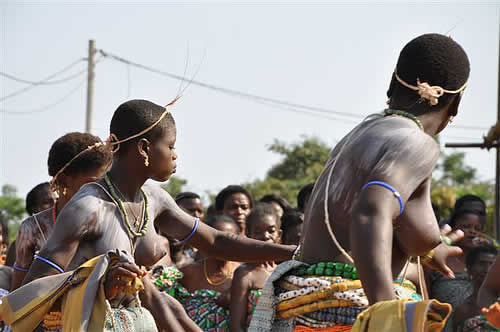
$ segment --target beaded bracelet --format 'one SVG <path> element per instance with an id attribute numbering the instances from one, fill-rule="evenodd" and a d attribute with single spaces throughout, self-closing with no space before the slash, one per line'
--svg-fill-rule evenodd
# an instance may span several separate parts
<path id="1" fill-rule="evenodd" d="M 19 266 L 15 263 L 14 262 L 13 268 L 18 271 L 23 272 L 28 272 L 29 270 L 29 268 L 23 268 Z"/>

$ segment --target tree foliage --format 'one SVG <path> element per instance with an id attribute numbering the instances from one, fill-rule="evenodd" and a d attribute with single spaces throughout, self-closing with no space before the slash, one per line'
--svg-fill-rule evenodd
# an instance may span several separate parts
<path id="1" fill-rule="evenodd" d="M 264 195 L 273 193 L 281 196 L 288 200 L 292 205 L 296 205 L 296 197 L 300 189 L 307 183 L 314 182 L 321 173 L 325 164 L 329 157 L 330 149 L 326 144 L 317 138 L 313 137 L 304 137 L 301 142 L 289 144 L 276 140 L 267 148 L 270 151 L 278 154 L 283 158 L 269 170 L 264 179 L 259 179 L 244 185 L 256 199 L 260 199 Z"/>
<path id="2" fill-rule="evenodd" d="M 17 193 L 17 189 L 13 185 L 5 184 L 1 187 L 0 206 L 0 213 L 1 217 L 8 222 L 9 226 L 9 237 L 11 241 L 15 238 L 19 224 L 26 216 L 24 199 L 18 197 Z"/>
<path id="3" fill-rule="evenodd" d="M 181 192 L 182 192 L 184 187 L 187 183 L 187 180 L 184 179 L 176 176 L 172 176 L 168 181 L 166 184 L 161 185 L 161 187 L 165 190 L 174 198 Z"/>

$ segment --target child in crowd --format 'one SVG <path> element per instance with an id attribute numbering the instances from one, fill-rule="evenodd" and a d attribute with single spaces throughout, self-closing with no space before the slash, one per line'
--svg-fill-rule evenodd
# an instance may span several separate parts
<path id="1" fill-rule="evenodd" d="M 267 262 L 242 264 L 234 273 L 231 289 L 230 312 L 230 331 L 235 332 L 246 331 L 261 290 L 264 286 L 266 281 L 276 267 L 275 261 Z M 266 242 L 277 243 L 281 243 L 281 223 L 280 219 L 271 205 L 266 203 L 262 203 L 253 208 L 246 221 L 247 225 L 246 233 L 248 237 Z"/>

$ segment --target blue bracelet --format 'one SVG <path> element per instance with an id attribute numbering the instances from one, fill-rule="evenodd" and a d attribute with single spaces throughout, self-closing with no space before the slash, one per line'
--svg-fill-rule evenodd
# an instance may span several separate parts
<path id="1" fill-rule="evenodd" d="M 46 263 L 58 271 L 58 272 L 63 273 L 64 273 L 64 270 L 56 264 L 49 260 L 38 255 L 35 255 L 34 258 Z"/>
<path id="2" fill-rule="evenodd" d="M 199 219 L 197 218 L 193 218 L 195 219 L 195 223 L 193 228 L 190 234 L 185 238 L 178 243 L 181 244 L 187 241 L 193 236 L 197 229 L 199 224 Z"/>
<path id="3" fill-rule="evenodd" d="M 19 267 L 15 262 L 13 266 L 14 269 L 19 271 L 22 272 L 28 272 L 29 270 L 29 268 L 25 268 Z"/>
<path id="4" fill-rule="evenodd" d="M 367 183 L 362 187 L 361 191 L 362 191 L 369 186 L 376 185 L 381 186 L 391 191 L 396 198 L 398 199 L 400 207 L 400 211 L 399 215 L 403 214 L 404 208 L 404 204 L 401 196 L 397 190 L 393 187 L 385 182 L 381 181 L 372 181 Z"/>

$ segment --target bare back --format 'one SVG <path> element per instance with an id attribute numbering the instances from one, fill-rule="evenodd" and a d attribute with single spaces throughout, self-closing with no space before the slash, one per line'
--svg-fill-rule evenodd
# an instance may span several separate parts
<path id="1" fill-rule="evenodd" d="M 418 223 L 425 223 L 430 227 L 437 227 L 430 200 L 430 177 L 439 155 L 439 148 L 432 138 L 419 129 L 410 119 L 394 117 L 378 117 L 364 121 L 350 132 L 333 150 L 323 172 L 316 182 L 305 213 L 304 236 L 302 242 L 302 260 L 308 263 L 314 263 L 320 261 L 345 261 L 331 239 L 324 221 L 324 211 L 325 189 L 328 185 L 328 201 L 329 221 L 335 235 L 344 249 L 350 251 L 350 228 L 353 212 L 357 205 L 362 186 L 370 181 L 379 180 L 386 181 L 400 192 L 405 202 L 405 210 L 397 220 L 397 224 L 411 224 L 407 219 L 418 219 Z M 329 185 L 327 179 L 330 171 L 333 171 Z M 406 237 L 403 231 L 401 238 Z"/>

